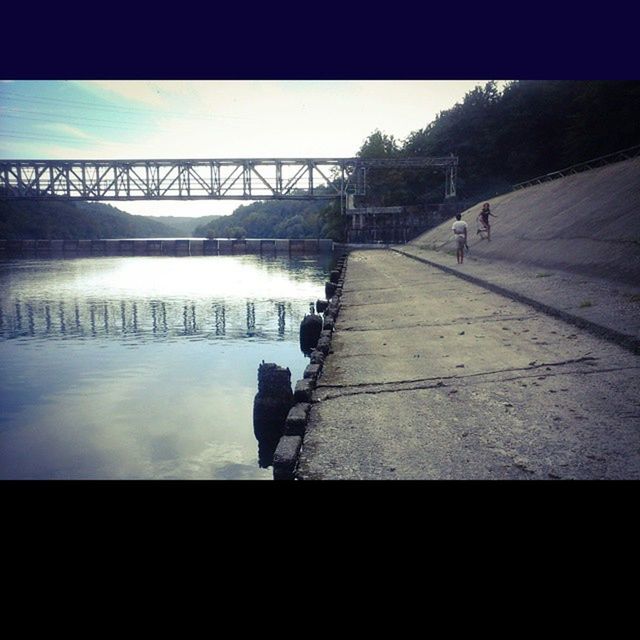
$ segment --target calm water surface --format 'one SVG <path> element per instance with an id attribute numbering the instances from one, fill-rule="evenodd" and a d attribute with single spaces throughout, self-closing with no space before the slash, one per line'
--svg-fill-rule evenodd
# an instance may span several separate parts
<path id="1" fill-rule="evenodd" d="M 331 263 L 331 255 L 294 258 L 243 255 L 200 257 L 119 257 L 60 260 L 0 260 L 0 479 L 272 479 L 272 468 L 260 468 L 252 420 L 253 399 L 257 391 L 257 369 L 262 360 L 290 368 L 293 385 L 309 362 L 299 349 L 299 326 L 311 303 L 324 296 L 324 286 Z"/>

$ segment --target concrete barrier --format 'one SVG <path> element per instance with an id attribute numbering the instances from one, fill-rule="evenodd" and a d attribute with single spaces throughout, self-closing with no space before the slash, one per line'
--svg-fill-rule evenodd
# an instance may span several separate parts
<path id="1" fill-rule="evenodd" d="M 273 458 L 274 480 L 294 480 L 297 464 L 302 443 L 302 437 L 298 435 L 283 435 L 280 439 Z"/>
<path id="2" fill-rule="evenodd" d="M 174 240 L 175 252 L 175 256 L 190 256 L 190 240 Z"/>
<path id="3" fill-rule="evenodd" d="M 305 432 L 308 419 L 308 415 L 311 405 L 308 403 L 297 403 L 290 409 L 285 422 L 284 435 L 296 435 L 303 436 Z"/>
<path id="4" fill-rule="evenodd" d="M 143 256 L 147 255 L 147 245 L 146 241 L 133 241 L 133 256 Z"/>
<path id="5" fill-rule="evenodd" d="M 8 254 L 13 255 L 21 255 L 23 251 L 23 240 L 6 240 L 6 250 Z"/>
<path id="6" fill-rule="evenodd" d="M 162 240 L 162 255 L 167 256 L 175 256 L 175 240 Z"/>
<path id="7" fill-rule="evenodd" d="M 126 256 L 130 256 L 134 255 L 134 244 L 132 240 L 119 240 L 119 255 Z"/>
<path id="8" fill-rule="evenodd" d="M 78 240 L 78 252 L 80 255 L 87 256 L 91 255 L 91 246 L 92 240 Z"/>
<path id="9" fill-rule="evenodd" d="M 337 290 L 328 302 L 318 300 L 315 304 L 327 305 L 324 316 L 323 326 L 316 348 L 311 351 L 309 355 L 310 363 L 305 369 L 302 380 L 296 382 L 293 394 L 294 405 L 290 410 L 286 420 L 284 432 L 277 445 L 273 458 L 273 480 L 296 480 L 297 467 L 301 451 L 310 409 L 313 402 L 313 394 L 319 378 L 321 377 L 325 359 L 331 352 L 331 343 L 334 326 L 341 304 L 340 297 L 342 293 L 342 286 L 337 286 L 333 283 L 326 283 L 335 286 Z M 337 275 L 332 278 L 344 283 L 346 271 L 346 254 L 338 260 Z"/>
<path id="10" fill-rule="evenodd" d="M 318 239 L 304 239 L 304 249 L 305 253 L 311 253 L 311 254 L 319 252 L 319 244 Z"/>
<path id="11" fill-rule="evenodd" d="M 190 255 L 195 256 L 200 256 L 204 255 L 204 245 L 203 247 L 204 241 L 202 240 L 190 240 Z"/>
<path id="12" fill-rule="evenodd" d="M 162 240 L 146 240 L 146 249 L 147 255 L 162 255 Z"/>
<path id="13" fill-rule="evenodd" d="M 260 240 L 260 253 L 276 253 L 276 240 Z"/>
<path id="14" fill-rule="evenodd" d="M 295 402 L 310 403 L 312 400 L 312 392 L 316 385 L 315 380 L 311 378 L 303 378 L 302 380 L 298 380 L 296 383 L 293 396 Z"/>
<path id="15" fill-rule="evenodd" d="M 257 239 L 247 239 L 245 242 L 245 252 L 252 254 L 257 254 L 261 253 L 261 240 Z"/>
<path id="16" fill-rule="evenodd" d="M 115 240 L 106 240 L 107 251 L 107 255 L 111 256 L 115 256 L 119 255 L 119 241 Z"/>
<path id="17" fill-rule="evenodd" d="M 203 241 L 203 255 L 211 256 L 212 255 L 218 255 L 218 239 L 208 239 Z"/>
<path id="18" fill-rule="evenodd" d="M 63 253 L 63 246 L 64 240 L 51 240 L 50 249 L 51 249 L 51 253 L 57 255 L 62 255 Z"/>
<path id="19" fill-rule="evenodd" d="M 317 379 L 322 368 L 322 364 L 309 364 L 305 369 L 303 374 L 303 378 Z"/>
<path id="20" fill-rule="evenodd" d="M 1 240 L 0 252 L 15 255 L 37 251 L 42 252 L 78 253 L 84 255 L 134 256 L 163 255 L 169 256 L 202 255 L 211 255 L 279 253 L 306 255 L 332 251 L 334 245 L 333 241 L 324 239 L 257 239 L 192 239 L 169 240 L 143 239 L 52 240 L 47 239 L 29 240 Z"/>
<path id="21" fill-rule="evenodd" d="M 231 254 L 232 248 L 232 239 L 218 239 L 218 251 L 220 255 L 224 255 Z"/>
<path id="22" fill-rule="evenodd" d="M 106 241 L 102 240 L 91 240 L 91 255 L 107 255 L 107 250 Z"/>
<path id="23" fill-rule="evenodd" d="M 285 253 L 283 252 L 289 253 L 290 251 L 290 241 L 288 240 L 283 240 L 277 239 L 275 240 L 275 244 L 276 252 L 279 253 Z"/>

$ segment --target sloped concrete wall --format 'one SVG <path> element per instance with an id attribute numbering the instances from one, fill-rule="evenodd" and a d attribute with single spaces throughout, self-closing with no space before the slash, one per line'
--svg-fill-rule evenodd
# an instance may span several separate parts
<path id="1" fill-rule="evenodd" d="M 481 208 L 482 202 L 466 210 L 461 216 L 469 226 L 469 255 L 506 262 L 519 262 L 551 269 L 560 269 L 628 282 L 640 283 L 640 157 L 521 190 L 504 194 L 489 200 L 492 212 L 499 218 L 491 218 L 492 230 L 491 243 L 476 234 L 476 218 Z M 452 219 L 414 239 L 410 244 L 442 252 L 456 252 L 451 229 Z M 509 268 L 502 263 L 501 268 Z"/>

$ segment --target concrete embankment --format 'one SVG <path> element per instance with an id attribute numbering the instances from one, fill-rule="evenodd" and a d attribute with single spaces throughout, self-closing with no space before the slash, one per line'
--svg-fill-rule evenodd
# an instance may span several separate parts
<path id="1" fill-rule="evenodd" d="M 374 251 L 352 251 L 348 260 L 339 316 L 334 326 L 331 348 L 312 395 L 305 431 L 293 473 L 299 479 L 640 479 L 640 178 L 640 159 L 634 159 L 499 196 L 489 201 L 494 215 L 491 243 L 475 233 L 479 204 L 462 213 L 470 228 L 469 249 L 463 265 L 456 265 L 450 220 L 406 245 Z"/>
<path id="2" fill-rule="evenodd" d="M 490 218 L 492 229 L 491 243 L 477 235 L 476 219 L 481 203 L 463 212 L 462 217 L 469 226 L 469 258 L 477 257 L 490 260 L 496 264 L 496 269 L 508 269 L 514 264 L 574 273 L 633 285 L 640 282 L 640 157 L 497 196 L 488 201 L 496 218 Z M 411 241 L 411 246 L 453 256 L 455 265 L 455 249 L 449 221 Z"/>
<path id="3" fill-rule="evenodd" d="M 640 479 L 640 362 L 632 350 L 514 299 L 458 277 L 453 272 L 394 251 L 352 251 L 348 260 L 340 313 L 332 337 L 331 348 L 311 398 L 309 414 L 294 474 L 297 479 Z M 574 282 L 563 289 L 560 278 L 546 294 L 564 302 L 564 292 L 574 288 Z"/>

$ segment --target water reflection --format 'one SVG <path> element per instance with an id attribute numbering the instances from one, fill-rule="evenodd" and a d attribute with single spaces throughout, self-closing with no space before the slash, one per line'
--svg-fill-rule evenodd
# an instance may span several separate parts
<path id="1" fill-rule="evenodd" d="M 276 303 L 276 307 L 278 315 L 278 336 L 283 337 L 285 332 L 286 322 L 286 308 L 284 303 Z"/>
<path id="2" fill-rule="evenodd" d="M 82 258 L 71 260 L 0 260 L 0 465 L 0 478 L 238 478 L 271 479 L 272 471 L 264 467 L 269 458 L 251 426 L 256 367 L 262 359 L 290 368 L 292 381 L 300 379 L 307 363 L 298 346 L 298 328 L 311 302 L 322 295 L 330 258 L 307 261 L 260 256 L 216 256 L 184 260 L 164 257 Z"/>
<path id="3" fill-rule="evenodd" d="M 165 340 L 181 337 L 206 339 L 229 336 L 234 338 L 283 339 L 288 331 L 293 334 L 304 316 L 306 306 L 290 302 L 273 300 L 219 301 L 197 301 L 157 300 L 47 301 L 19 299 L 5 308 L 5 302 L 0 302 L 0 340 L 22 339 L 26 338 L 47 340 L 62 339 L 102 339 L 123 340 L 134 338 L 139 342 Z"/>

